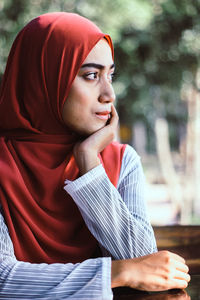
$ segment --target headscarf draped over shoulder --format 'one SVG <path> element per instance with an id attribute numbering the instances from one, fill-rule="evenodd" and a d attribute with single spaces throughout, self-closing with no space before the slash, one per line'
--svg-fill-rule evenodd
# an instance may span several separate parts
<path id="1" fill-rule="evenodd" d="M 63 174 L 76 179 L 79 175 L 78 169 L 75 162 L 70 172 L 66 173 L 66 166 L 73 160 L 72 151 L 77 137 L 67 128 L 62 119 L 62 109 L 67 97 L 73 81 L 81 65 L 91 50 L 100 39 L 106 38 L 113 52 L 112 39 L 107 35 L 103 34 L 97 26 L 87 19 L 76 14 L 61 12 L 44 14 L 34 19 L 23 28 L 16 38 L 11 49 L 2 81 L 0 93 L 0 202 L 4 216 L 14 247 L 16 257 L 20 260 L 32 262 L 44 262 L 48 263 L 59 262 L 79 262 L 95 255 L 97 247 L 97 242 L 86 226 L 78 209 L 72 198 L 63 190 Z M 116 143 L 112 143 L 100 155 L 104 167 L 112 183 L 116 186 L 118 180 L 124 147 Z"/>

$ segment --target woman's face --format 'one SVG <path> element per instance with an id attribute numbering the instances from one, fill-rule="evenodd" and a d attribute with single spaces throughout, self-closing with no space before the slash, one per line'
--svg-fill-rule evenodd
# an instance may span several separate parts
<path id="1" fill-rule="evenodd" d="M 71 87 L 67 100 L 64 104 L 62 114 L 63 119 L 66 125 L 75 132 L 81 135 L 87 136 L 104 127 L 110 117 L 111 106 L 115 99 L 115 94 L 112 85 L 112 79 L 114 71 L 114 66 L 110 47 L 105 39 L 101 39 L 90 52 L 82 65 Z"/>

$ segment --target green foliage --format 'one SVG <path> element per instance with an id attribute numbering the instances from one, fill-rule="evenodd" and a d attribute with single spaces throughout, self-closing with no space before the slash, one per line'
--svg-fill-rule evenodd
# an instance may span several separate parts
<path id="1" fill-rule="evenodd" d="M 185 124 L 187 114 L 185 102 L 181 98 L 181 90 L 184 84 L 195 84 L 195 78 L 199 63 L 200 33 L 199 15 L 200 11 L 200 0 L 118 0 L 112 1 L 106 0 L 1 0 L 0 5 L 0 79 L 3 73 L 9 49 L 14 38 L 19 30 L 31 19 L 42 13 L 53 11 L 65 11 L 76 12 L 93 20 L 105 32 L 112 36 L 115 46 L 115 55 L 117 67 L 117 79 L 114 84 L 118 100 L 118 109 L 121 121 L 126 124 L 131 124 L 137 120 L 143 120 L 152 137 L 155 119 L 159 117 L 166 117 L 170 122 L 171 136 L 174 147 L 178 144 L 176 139 L 179 128 Z"/>
<path id="2" fill-rule="evenodd" d="M 120 118 L 124 123 L 133 122 L 133 120 L 142 119 L 147 126 L 150 133 L 151 139 L 153 137 L 154 125 L 156 117 L 164 117 L 169 120 L 171 131 L 171 142 L 174 147 L 178 146 L 177 136 L 179 136 L 179 131 L 187 119 L 186 103 L 181 98 L 181 89 L 184 83 L 188 83 L 195 84 L 196 73 L 198 68 L 199 30 L 199 18 L 200 2 L 168 0 L 164 1 L 150 1 L 153 8 L 153 16 L 149 25 L 143 29 L 130 27 L 129 26 L 121 28 L 121 40 L 115 44 L 117 66 L 120 71 L 118 79 L 123 86 L 122 94 L 118 93 L 118 102 Z M 124 96 L 124 89 L 126 92 Z"/>

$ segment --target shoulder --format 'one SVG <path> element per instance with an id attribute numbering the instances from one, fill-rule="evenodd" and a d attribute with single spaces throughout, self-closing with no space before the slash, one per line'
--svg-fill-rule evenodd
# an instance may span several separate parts
<path id="1" fill-rule="evenodd" d="M 118 142 L 112 142 L 102 151 L 101 156 L 101 161 L 106 172 L 112 183 L 116 186 L 127 176 L 129 176 L 132 172 L 136 172 L 140 167 L 141 169 L 140 162 L 140 158 L 136 152 L 131 146 L 126 144 L 122 144 Z"/>
<path id="2" fill-rule="evenodd" d="M 135 164 L 140 163 L 140 157 L 133 147 L 127 144 L 125 149 L 124 152 L 122 163 L 126 166 L 130 164 L 130 163 Z"/>
<path id="3" fill-rule="evenodd" d="M 118 142 L 115 141 L 115 142 L 110 143 L 101 153 L 104 158 L 106 157 L 108 159 L 109 156 L 113 161 L 113 159 L 116 160 L 117 158 L 118 162 L 120 159 L 120 164 L 123 164 L 124 166 L 125 167 L 131 163 L 132 164 L 140 161 L 140 157 L 134 149 L 133 147 L 127 144 L 122 144 Z"/>
<path id="4" fill-rule="evenodd" d="M 126 146 L 123 157 L 121 167 L 119 181 L 119 183 L 124 180 L 127 176 L 130 177 L 131 173 L 134 177 L 135 178 L 139 176 L 139 175 L 143 177 L 143 170 L 142 168 L 140 156 L 137 153 L 132 146 L 128 145 L 126 145 Z"/>

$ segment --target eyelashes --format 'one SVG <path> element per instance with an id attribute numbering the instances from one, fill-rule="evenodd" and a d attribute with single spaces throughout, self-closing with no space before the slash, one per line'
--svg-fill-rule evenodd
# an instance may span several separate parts
<path id="1" fill-rule="evenodd" d="M 98 78 L 98 72 L 87 72 L 89 73 L 85 73 L 83 76 L 84 79 L 89 80 L 94 80 Z"/>
<path id="2" fill-rule="evenodd" d="M 111 75 L 112 79 L 112 82 L 115 78 L 116 80 L 117 75 L 116 71 L 115 73 L 114 71 Z"/>
<path id="3" fill-rule="evenodd" d="M 98 80 L 98 79 L 101 75 L 100 76 L 99 72 L 88 72 L 82 75 L 84 79 L 89 81 Z M 111 72 L 113 73 L 108 74 L 108 78 L 111 83 L 116 76 L 116 73 L 115 72 Z"/>

